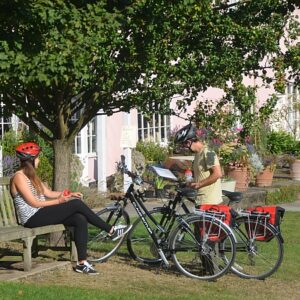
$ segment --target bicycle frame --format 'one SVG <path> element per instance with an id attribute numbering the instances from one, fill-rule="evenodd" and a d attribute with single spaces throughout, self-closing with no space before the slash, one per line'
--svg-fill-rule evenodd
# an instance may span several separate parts
<path id="1" fill-rule="evenodd" d="M 122 215 L 122 211 L 126 208 L 127 204 L 127 198 L 123 198 L 121 199 L 116 201 L 112 204 L 107 206 L 107 208 L 112 208 L 117 207 L 118 209 L 118 217 L 116 218 L 116 222 L 121 215 Z M 111 218 L 114 216 L 115 212 L 113 211 L 112 210 L 108 217 L 106 221 L 109 223 L 110 223 Z M 120 204 L 121 201 L 123 201 L 123 204 Z M 113 224 L 111 225 L 116 225 L 114 224 Z"/>
<path id="2" fill-rule="evenodd" d="M 125 197 L 129 199 L 137 213 L 142 222 L 152 239 L 157 250 L 157 251 L 165 265 L 167 267 L 170 265 L 163 250 L 160 246 L 157 236 L 155 232 L 151 227 L 145 216 L 146 215 L 151 221 L 159 232 L 165 234 L 168 230 L 166 231 L 149 212 L 150 211 L 146 208 L 141 199 L 143 196 L 141 192 L 134 189 L 134 184 L 132 183 L 129 187 L 125 195 Z M 184 227 L 184 229 L 188 232 L 193 236 L 193 233 L 189 227 L 184 220 L 183 216 L 177 213 L 175 209 L 180 198 L 179 198 L 173 202 L 172 209 L 170 202 L 167 208 L 171 212 L 163 216 L 162 222 L 165 222 L 164 216 L 168 217 L 167 221 L 173 220 L 167 229 L 172 228 L 175 220 Z M 182 203 L 182 207 L 186 213 L 190 213 L 188 209 L 184 203 Z M 199 243 L 195 238 L 195 240 L 199 245 Z"/>

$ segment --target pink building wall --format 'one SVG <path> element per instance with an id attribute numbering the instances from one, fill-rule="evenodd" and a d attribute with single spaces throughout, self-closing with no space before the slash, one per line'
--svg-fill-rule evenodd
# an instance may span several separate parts
<path id="1" fill-rule="evenodd" d="M 126 124 L 127 121 L 123 120 L 126 118 L 125 113 L 117 113 L 107 118 L 106 138 L 107 142 L 106 152 L 107 162 L 107 174 L 110 175 L 116 172 L 116 162 L 120 161 L 121 154 L 124 154 L 124 149 L 120 145 L 122 133 L 122 127 L 125 125 L 129 125 L 137 127 L 137 110 L 132 110 L 130 114 L 130 124 Z M 137 136 L 137 129 L 136 134 Z"/>

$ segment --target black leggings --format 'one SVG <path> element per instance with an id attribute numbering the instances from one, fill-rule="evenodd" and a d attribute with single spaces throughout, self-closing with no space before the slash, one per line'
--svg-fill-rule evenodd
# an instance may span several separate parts
<path id="1" fill-rule="evenodd" d="M 31 228 L 48 225 L 62 224 L 74 227 L 74 236 L 75 244 L 77 249 L 78 257 L 78 261 L 87 259 L 88 222 L 93 225 L 110 233 L 112 226 L 106 223 L 100 218 L 84 203 L 80 199 L 75 199 L 64 203 L 56 205 L 44 207 L 38 210 L 23 226 Z"/>

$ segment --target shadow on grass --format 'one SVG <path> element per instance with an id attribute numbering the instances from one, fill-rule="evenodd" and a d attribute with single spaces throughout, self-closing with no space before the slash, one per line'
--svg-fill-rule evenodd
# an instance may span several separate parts
<path id="1" fill-rule="evenodd" d="M 162 262 L 156 263 L 143 263 L 133 259 L 128 253 L 117 253 L 116 256 L 122 263 L 130 264 L 130 265 L 140 269 L 143 270 L 154 272 L 158 275 L 159 274 L 172 274 L 178 276 L 182 276 L 182 272 L 181 274 L 173 263 L 172 260 L 169 260 L 170 265 L 167 268 Z"/>

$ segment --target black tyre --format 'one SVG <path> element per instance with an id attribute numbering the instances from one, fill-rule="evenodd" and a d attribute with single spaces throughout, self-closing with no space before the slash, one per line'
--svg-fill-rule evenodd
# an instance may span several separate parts
<path id="1" fill-rule="evenodd" d="M 161 258 L 158 253 L 155 245 L 149 233 L 139 217 L 133 224 L 132 228 L 128 234 L 127 239 L 127 247 L 130 254 L 135 260 L 145 263 L 150 264 L 156 264 L 161 262 Z M 167 218 L 167 211 L 164 207 L 159 207 L 149 212 L 163 228 L 166 229 L 166 233 L 162 233 L 158 230 L 154 229 L 159 241 L 161 247 L 164 251 L 168 248 L 168 244 L 167 240 L 168 234 L 167 226 L 171 223 Z"/>
<path id="2" fill-rule="evenodd" d="M 267 223 L 261 222 L 257 222 L 257 218 L 240 217 L 236 220 L 236 224 L 233 230 L 237 240 L 236 255 L 235 261 L 232 267 L 232 272 L 243 278 L 256 279 L 264 279 L 270 276 L 278 269 L 282 262 L 283 258 L 283 240 L 278 230 L 273 226 Z"/>
<path id="3" fill-rule="evenodd" d="M 110 237 L 107 232 L 89 224 L 88 231 L 88 250 L 87 248 L 88 260 L 91 262 L 101 262 L 105 261 L 116 252 L 124 240 L 125 236 L 118 240 L 112 241 Z M 130 220 L 128 214 L 122 208 L 122 206 L 111 206 L 103 209 L 96 213 L 98 216 L 111 225 L 130 225 Z"/>
<path id="4" fill-rule="evenodd" d="M 192 215 L 185 219 L 186 224 L 179 224 L 171 234 L 169 247 L 171 251 L 173 260 L 178 269 L 186 276 L 203 280 L 214 280 L 225 274 L 230 268 L 234 260 L 235 254 L 235 239 L 233 234 L 229 227 L 217 219 L 202 215 Z"/>

